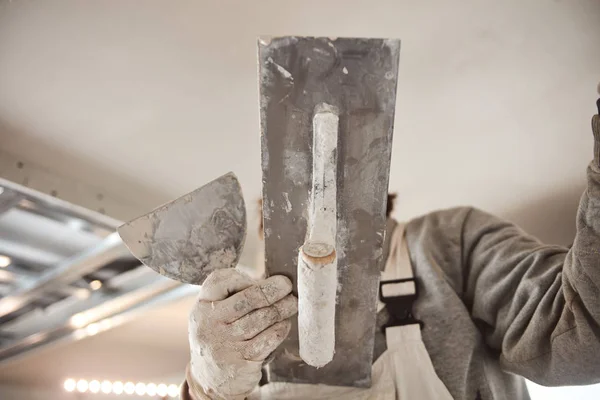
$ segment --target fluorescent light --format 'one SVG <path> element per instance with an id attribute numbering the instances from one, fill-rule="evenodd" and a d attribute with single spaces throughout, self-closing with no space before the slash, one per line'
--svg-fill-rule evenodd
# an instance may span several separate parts
<path id="1" fill-rule="evenodd" d="M 127 382 L 124 386 L 124 392 L 129 395 L 134 394 L 135 390 L 135 384 L 131 382 Z"/>
<path id="2" fill-rule="evenodd" d="M 90 288 L 95 291 L 96 290 L 100 289 L 102 286 L 102 282 L 99 280 L 94 280 L 89 283 Z"/>
<path id="3" fill-rule="evenodd" d="M 146 386 L 145 384 L 140 382 L 141 383 L 137 383 L 135 387 L 135 392 L 137 395 L 142 396 L 146 394 Z"/>
<path id="4" fill-rule="evenodd" d="M 64 389 L 68 392 L 73 392 L 76 388 L 76 381 L 73 379 L 66 379 L 64 383 Z"/>
<path id="5" fill-rule="evenodd" d="M 76 387 L 79 392 L 83 393 L 87 392 L 88 388 L 88 383 L 86 380 L 80 379 L 77 383 Z"/>
<path id="6" fill-rule="evenodd" d="M 100 382 L 96 380 L 94 380 L 89 383 L 89 391 L 92 393 L 98 393 L 100 390 Z"/>
<path id="7" fill-rule="evenodd" d="M 0 255 L 0 267 L 5 268 L 3 267 L 8 267 L 11 263 L 12 262 L 11 258 L 5 255 Z"/>

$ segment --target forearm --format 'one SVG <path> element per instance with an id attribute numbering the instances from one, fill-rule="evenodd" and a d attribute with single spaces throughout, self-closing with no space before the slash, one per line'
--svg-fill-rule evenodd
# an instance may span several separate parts
<path id="1" fill-rule="evenodd" d="M 465 220 L 461 237 L 463 263 L 460 268 L 466 272 L 465 302 L 471 305 L 473 318 L 483 326 L 486 341 L 490 347 L 500 352 L 500 360 L 505 369 L 546 385 L 585 384 L 600 381 L 600 259 L 600 122 L 595 115 L 593 122 L 595 143 L 594 160 L 587 169 L 588 188 L 582 197 L 577 216 L 577 234 L 572 248 L 544 245 L 512 225 L 474 209 Z"/>

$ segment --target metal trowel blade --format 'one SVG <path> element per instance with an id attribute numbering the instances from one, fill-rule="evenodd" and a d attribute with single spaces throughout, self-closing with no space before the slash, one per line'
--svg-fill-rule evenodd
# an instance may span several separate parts
<path id="1" fill-rule="evenodd" d="M 283 274 L 291 278 L 296 286 L 299 249 L 307 238 L 307 219 L 313 172 L 313 124 L 315 112 L 323 103 L 339 109 L 337 156 L 337 233 L 335 249 L 338 261 L 338 282 L 335 324 L 335 353 L 332 361 L 319 369 L 305 364 L 299 355 L 299 339 L 297 325 L 293 325 L 290 334 L 279 348 L 267 369 L 269 381 L 364 387 L 370 386 L 374 347 L 378 288 L 383 258 L 383 247 L 386 223 L 386 206 L 391 154 L 400 44 L 399 40 L 351 38 L 277 37 L 260 39 L 258 45 L 263 185 L 263 204 L 266 270 L 271 274 Z"/>
<path id="2" fill-rule="evenodd" d="M 246 211 L 240 185 L 236 176 L 231 172 L 193 191 L 119 227 L 118 232 L 132 254 L 147 266 L 164 276 L 187 284 L 201 284 L 211 271 L 222 268 L 235 267 L 242 251 L 246 234 Z"/>

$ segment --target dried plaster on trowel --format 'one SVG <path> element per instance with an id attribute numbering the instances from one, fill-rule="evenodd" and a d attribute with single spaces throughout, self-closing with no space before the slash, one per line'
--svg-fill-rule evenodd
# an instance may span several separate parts
<path id="1" fill-rule="evenodd" d="M 299 252 L 298 263 L 298 279 L 299 311 L 298 318 L 299 340 L 299 352 L 301 357 L 307 364 L 317 367 L 322 367 L 332 360 L 335 346 L 335 309 L 337 286 L 337 260 L 335 248 L 337 227 L 336 186 L 337 142 L 339 117 L 337 108 L 325 104 L 321 104 L 316 107 L 313 122 L 313 176 L 311 201 L 309 205 L 308 238 Z"/>

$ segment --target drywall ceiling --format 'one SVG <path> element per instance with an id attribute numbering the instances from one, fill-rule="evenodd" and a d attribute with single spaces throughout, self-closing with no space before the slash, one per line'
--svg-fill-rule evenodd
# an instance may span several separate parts
<path id="1" fill-rule="evenodd" d="M 140 212 L 193 189 L 229 169 L 238 173 L 249 203 L 260 196 L 260 177 L 255 40 L 261 34 L 394 37 L 402 39 L 397 115 L 390 187 L 400 194 L 396 217 L 406 218 L 440 207 L 471 204 L 510 218 L 546 241 L 567 244 L 573 239 L 575 207 L 585 182 L 583 173 L 592 153 L 590 122 L 600 75 L 600 2 L 595 0 L 427 1 L 201 1 L 115 0 L 84 2 L 72 0 L 0 1 L 0 148 L 63 175 L 106 190 L 139 205 Z M 144 342 L 147 348 L 156 347 L 159 361 L 165 345 L 176 354 L 185 353 L 185 306 L 172 311 L 174 336 L 157 335 L 144 329 L 120 328 L 127 343 Z M 56 355 L 31 359 L 32 366 L 48 364 Z M 79 364 L 66 362 L 54 367 L 67 374 Z M 138 324 L 166 325 L 152 315 Z M 76 345 L 55 350 L 57 355 L 81 350 Z M 257 247 L 256 235 L 248 236 L 249 254 Z M 96 347 L 108 333 L 92 339 Z M 123 358 L 127 358 L 128 346 L 122 346 Z"/>

